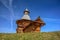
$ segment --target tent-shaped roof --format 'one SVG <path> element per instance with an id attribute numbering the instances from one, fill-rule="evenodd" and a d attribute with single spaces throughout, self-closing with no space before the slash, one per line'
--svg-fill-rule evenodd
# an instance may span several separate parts
<path id="1" fill-rule="evenodd" d="M 40 16 L 34 21 L 40 23 L 45 23 L 41 20 Z"/>
<path id="2" fill-rule="evenodd" d="M 21 18 L 24 19 L 30 20 L 30 16 L 29 15 L 25 15 Z"/>

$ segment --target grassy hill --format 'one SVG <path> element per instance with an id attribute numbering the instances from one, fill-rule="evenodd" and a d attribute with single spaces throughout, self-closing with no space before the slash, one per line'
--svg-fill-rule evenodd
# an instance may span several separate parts
<path id="1" fill-rule="evenodd" d="M 38 33 L 34 32 L 35 33 L 22 33 L 18 34 L 14 33 L 13 34 L 9 33 L 11 34 L 7 33 L 8 34 L 4 33 L 5 34 L 0 33 L 0 40 L 60 40 L 60 32 L 42 32 Z"/>

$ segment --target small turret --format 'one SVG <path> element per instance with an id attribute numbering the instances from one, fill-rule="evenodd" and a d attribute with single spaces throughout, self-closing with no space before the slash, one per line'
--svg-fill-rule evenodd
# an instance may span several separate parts
<path id="1" fill-rule="evenodd" d="M 24 17 L 23 15 L 22 19 L 30 20 L 30 18 L 29 13 L 30 13 L 28 9 L 26 8 L 24 11 Z"/>
<path id="2" fill-rule="evenodd" d="M 42 26 L 46 24 L 41 20 L 40 16 L 34 21 L 40 23 Z"/>

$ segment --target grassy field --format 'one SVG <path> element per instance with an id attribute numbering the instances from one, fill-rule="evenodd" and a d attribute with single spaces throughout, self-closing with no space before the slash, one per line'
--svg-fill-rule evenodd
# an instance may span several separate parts
<path id="1" fill-rule="evenodd" d="M 42 32 L 38 33 L 34 32 L 32 33 L 19 33 L 21 34 L 13 33 L 8 34 L 10 33 L 0 33 L 0 40 L 60 40 L 60 32 Z"/>

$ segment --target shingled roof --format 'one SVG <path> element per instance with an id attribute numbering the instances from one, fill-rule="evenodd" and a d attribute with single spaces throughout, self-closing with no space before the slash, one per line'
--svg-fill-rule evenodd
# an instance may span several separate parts
<path id="1" fill-rule="evenodd" d="M 41 20 L 40 16 L 34 21 L 40 23 L 45 23 Z"/>

